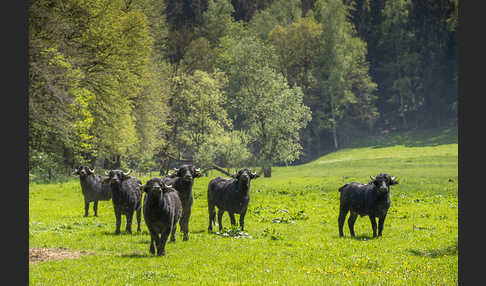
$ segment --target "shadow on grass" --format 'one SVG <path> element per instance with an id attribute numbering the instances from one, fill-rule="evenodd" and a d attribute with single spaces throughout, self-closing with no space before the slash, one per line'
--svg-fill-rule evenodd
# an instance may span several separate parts
<path id="1" fill-rule="evenodd" d="M 426 250 L 416 249 L 407 249 L 407 251 L 416 256 L 435 258 L 436 258 L 444 256 L 457 255 L 458 253 L 458 249 L 457 242 L 456 244 L 451 246 L 440 249 L 430 249 Z"/>
<path id="2" fill-rule="evenodd" d="M 136 252 L 121 254 L 120 257 L 125 258 L 146 258 L 153 257 L 154 255 L 147 251 L 146 253 L 138 252 L 140 251 L 134 251 Z"/>
<path id="3" fill-rule="evenodd" d="M 115 232 L 113 231 L 106 231 L 102 234 L 106 235 L 111 236 L 117 237 L 115 236 L 136 236 L 149 235 L 149 232 L 145 230 L 141 230 L 143 231 L 132 231 L 132 234 L 128 233 L 124 231 L 121 231 L 120 234 L 115 234 Z"/>
<path id="4" fill-rule="evenodd" d="M 349 239 L 361 241 L 364 241 L 377 239 L 377 237 L 370 236 L 366 235 L 357 235 L 353 237 L 349 235 L 343 237 L 339 237 L 337 234 L 335 237 L 341 239 Z"/>

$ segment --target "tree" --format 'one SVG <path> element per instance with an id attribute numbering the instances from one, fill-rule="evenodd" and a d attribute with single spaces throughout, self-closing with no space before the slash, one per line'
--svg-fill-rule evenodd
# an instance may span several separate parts
<path id="1" fill-rule="evenodd" d="M 160 152 L 163 160 L 172 159 L 179 159 L 191 157 L 193 162 L 197 159 L 197 151 L 213 136 L 218 136 L 224 132 L 226 128 L 231 128 L 231 122 L 228 120 L 226 111 L 223 107 L 226 99 L 223 91 L 223 87 L 226 81 L 224 74 L 220 72 L 209 74 L 203 71 L 197 70 L 192 74 L 181 74 L 173 78 L 173 86 L 169 100 L 170 113 L 167 121 L 168 129 L 165 135 L 165 143 Z M 167 169 L 166 161 L 162 168 Z"/>
<path id="2" fill-rule="evenodd" d="M 356 36 L 352 26 L 347 20 L 348 10 L 339 0 L 321 0 L 316 2 L 316 16 L 322 24 L 323 30 L 317 56 L 318 62 L 314 70 L 316 78 L 321 79 L 318 88 L 321 94 L 320 99 L 321 105 L 319 109 L 328 111 L 319 118 L 321 127 L 331 130 L 334 148 L 338 149 L 338 134 L 339 124 L 345 119 L 351 107 L 358 105 L 361 110 L 362 119 L 366 119 L 369 126 L 373 124 L 378 114 L 373 103 L 374 97 L 373 93 L 376 88 L 376 84 L 372 82 L 368 74 L 368 66 L 365 59 L 367 45 Z"/>
<path id="3" fill-rule="evenodd" d="M 227 107 L 237 130 L 247 131 L 250 136 L 252 151 L 257 163 L 263 167 L 265 177 L 271 176 L 271 166 L 276 163 L 291 163 L 300 156 L 302 147 L 299 143 L 299 130 L 306 126 L 311 117 L 309 108 L 303 104 L 303 93 L 299 87 L 289 87 L 286 79 L 279 73 L 275 71 L 276 63 L 273 51 L 256 38 L 251 37 L 240 40 L 231 51 L 231 64 L 228 73 L 229 78 L 228 92 L 229 98 Z"/>
<path id="4" fill-rule="evenodd" d="M 201 37 L 192 41 L 187 48 L 183 58 L 180 65 L 182 72 L 189 74 L 193 73 L 196 70 L 201 70 L 210 73 L 214 73 L 214 67 L 216 63 L 216 56 L 215 51 L 211 48 L 210 43 L 206 38 Z"/>
<path id="5" fill-rule="evenodd" d="M 401 119 L 403 128 L 407 130 L 409 123 L 407 118 L 412 114 L 418 110 L 423 102 L 419 97 L 418 91 L 420 87 L 419 62 L 418 54 L 411 52 L 413 34 L 408 29 L 408 14 L 410 7 L 410 2 L 406 0 L 389 0 L 385 5 L 383 12 L 382 37 L 379 43 L 380 48 L 385 51 L 384 58 L 384 62 L 377 69 L 383 79 L 382 90 L 382 97 L 388 103 L 387 108 L 392 112 L 389 114 L 397 114 Z M 388 117 L 394 117 L 393 115 Z"/>
<path id="6" fill-rule="evenodd" d="M 32 111 L 31 115 L 30 142 L 32 147 L 41 151 L 61 152 L 65 157 L 73 153 L 76 162 L 62 162 L 73 164 L 88 161 L 92 163 L 97 156 L 113 159 L 119 163 L 120 157 L 130 150 L 137 142 L 134 118 L 134 101 L 141 93 L 144 87 L 142 80 L 146 75 L 151 51 L 152 39 L 149 34 L 146 16 L 138 9 L 121 0 L 113 1 L 60 1 L 45 0 L 33 2 L 29 10 L 30 78 L 29 100 Z"/>
<path id="7" fill-rule="evenodd" d="M 279 70 L 288 81 L 290 86 L 297 85 L 301 87 L 306 95 L 315 80 L 312 76 L 311 69 L 315 64 L 316 56 L 315 51 L 318 47 L 320 38 L 322 31 L 322 25 L 320 24 L 311 17 L 305 17 L 284 27 L 277 25 L 269 34 L 268 41 L 274 48 L 277 56 Z"/>
<path id="8" fill-rule="evenodd" d="M 261 39 L 266 40 L 271 30 L 278 25 L 285 26 L 296 21 L 300 19 L 302 15 L 301 4 L 301 0 L 275 0 L 269 7 L 263 10 L 257 11 L 251 20 L 248 25 L 250 29 L 254 35 L 258 35 Z"/>
<path id="9" fill-rule="evenodd" d="M 198 28 L 200 36 L 204 37 L 210 42 L 213 47 L 219 44 L 219 39 L 227 35 L 233 22 L 232 13 L 234 13 L 234 9 L 229 0 L 208 0 L 208 9 L 203 13 L 201 26 Z"/>
<path id="10" fill-rule="evenodd" d="M 202 145 L 199 148 L 196 155 L 196 164 L 204 169 L 211 169 L 215 166 L 220 166 L 227 169 L 227 173 L 231 173 L 230 168 L 236 169 L 249 164 L 251 154 L 247 146 L 249 137 L 244 132 L 236 131 L 231 131 L 227 132 L 221 132 L 215 136 L 210 136 L 206 142 Z"/>

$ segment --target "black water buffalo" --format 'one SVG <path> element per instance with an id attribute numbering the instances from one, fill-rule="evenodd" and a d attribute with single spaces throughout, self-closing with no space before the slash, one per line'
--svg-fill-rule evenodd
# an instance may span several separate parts
<path id="1" fill-rule="evenodd" d="M 184 241 L 188 240 L 189 222 L 193 201 L 192 186 L 193 188 L 194 179 L 202 176 L 200 169 L 195 167 L 191 165 L 183 165 L 178 169 L 176 169 L 174 173 L 162 179 L 165 184 L 173 187 L 177 191 L 182 204 L 182 216 L 179 222 L 181 230 L 183 233 L 183 239 Z"/>
<path id="2" fill-rule="evenodd" d="M 390 205 L 390 190 L 389 186 L 399 184 L 395 177 L 390 177 L 389 175 L 380 173 L 375 179 L 372 175 L 371 180 L 368 184 L 363 184 L 355 182 L 348 183 L 339 188 L 340 196 L 340 209 L 338 221 L 339 229 L 339 235 L 343 237 L 343 225 L 348 211 L 352 212 L 351 213 L 348 219 L 348 224 L 351 236 L 355 237 L 354 228 L 354 224 L 358 215 L 363 216 L 367 215 L 370 218 L 373 231 L 373 237 L 377 236 L 376 216 L 379 220 L 378 225 L 378 236 L 381 236 L 386 215 Z"/>
<path id="3" fill-rule="evenodd" d="M 223 229 L 222 222 L 222 217 L 225 211 L 228 211 L 232 226 L 236 224 L 234 214 L 236 213 L 240 215 L 239 219 L 241 230 L 244 230 L 244 219 L 250 198 L 250 181 L 260 176 L 248 169 L 240 169 L 237 174 L 232 175 L 233 179 L 227 179 L 220 177 L 211 180 L 208 186 L 208 190 L 207 197 L 208 201 L 209 223 L 208 231 L 212 231 L 212 226 L 215 222 L 215 206 L 218 206 L 218 217 L 219 231 Z"/>
<path id="4" fill-rule="evenodd" d="M 102 183 L 107 177 L 102 176 L 94 174 L 94 169 L 91 169 L 87 166 L 80 166 L 78 169 L 73 171 L 72 175 L 79 175 L 80 179 L 81 188 L 84 199 L 85 212 L 84 216 L 87 217 L 88 215 L 89 206 L 90 202 L 94 202 L 93 206 L 94 216 L 97 216 L 98 201 L 106 201 L 110 200 L 112 196 L 111 187 L 109 183 Z"/>
<path id="5" fill-rule="evenodd" d="M 116 229 L 115 234 L 120 234 L 121 215 L 126 215 L 126 232 L 131 233 L 132 220 L 134 212 L 136 212 L 137 218 L 137 225 L 138 223 L 137 231 L 140 231 L 141 212 L 142 202 L 142 193 L 141 188 L 142 184 L 141 181 L 129 175 L 130 171 L 126 172 L 126 173 L 121 170 L 111 170 L 108 174 L 108 179 L 111 185 L 112 191 L 112 198 L 116 220 Z"/>
<path id="6" fill-rule="evenodd" d="M 176 190 L 169 186 L 167 186 L 163 183 L 161 178 L 152 178 L 143 187 L 143 191 L 146 193 L 143 204 L 143 213 L 145 222 L 149 230 L 151 236 L 150 253 L 155 254 L 155 246 L 157 249 L 157 255 L 162 257 L 165 253 L 165 245 L 170 233 L 172 242 L 175 242 L 175 234 L 178 222 L 182 214 L 182 205 Z"/>

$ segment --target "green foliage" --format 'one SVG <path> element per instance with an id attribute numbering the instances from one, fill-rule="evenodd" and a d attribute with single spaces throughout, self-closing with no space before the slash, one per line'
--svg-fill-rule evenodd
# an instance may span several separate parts
<path id="1" fill-rule="evenodd" d="M 279 25 L 285 26 L 294 22 L 300 19 L 302 14 L 301 5 L 301 1 L 297 0 L 276 0 L 267 8 L 259 11 L 255 13 L 248 25 L 253 34 L 258 36 L 259 38 L 263 40 L 267 39 L 268 35 L 273 28 Z"/>
<path id="2" fill-rule="evenodd" d="M 210 43 L 205 37 L 201 37 L 192 41 L 187 48 L 184 57 L 181 61 L 181 66 L 184 73 L 190 74 L 197 70 L 206 71 L 204 72 L 213 73 L 214 71 L 214 67 L 216 63 L 216 58 L 215 51 L 211 48 Z"/>
<path id="3" fill-rule="evenodd" d="M 316 16 L 322 24 L 323 30 L 317 57 L 318 64 L 314 67 L 315 77 L 323 79 L 319 83 L 318 89 L 320 93 L 319 100 L 322 104 L 318 109 L 328 111 L 320 117 L 320 122 L 315 122 L 323 128 L 333 130 L 334 148 L 338 148 L 337 130 L 344 118 L 352 114 L 353 108 L 359 112 L 354 116 L 361 121 L 365 121 L 368 127 L 372 126 L 378 115 L 373 102 L 376 97 L 373 93 L 377 86 L 371 79 L 368 73 L 368 65 L 365 58 L 366 52 L 366 43 L 355 36 L 355 32 L 351 24 L 347 21 L 348 11 L 347 7 L 343 5 L 341 1 L 333 0 L 324 0 L 316 2 L 316 8 L 318 12 Z M 349 116 L 348 120 L 354 118 Z"/>
<path id="4" fill-rule="evenodd" d="M 233 20 L 230 14 L 234 13 L 234 9 L 229 0 L 209 0 L 207 10 L 203 13 L 201 26 L 199 27 L 199 31 L 200 35 L 206 38 L 210 42 L 213 47 L 219 44 L 219 39 L 227 35 L 230 31 Z"/>
<path id="5" fill-rule="evenodd" d="M 300 86 L 304 91 L 308 91 L 312 86 L 316 85 L 317 79 L 312 76 L 311 69 L 316 63 L 316 55 L 315 51 L 318 50 L 319 40 L 322 30 L 322 25 L 316 21 L 311 17 L 304 17 L 284 27 L 278 25 L 269 33 L 268 42 L 273 46 L 278 57 L 278 63 L 279 69 L 286 78 L 291 86 L 296 85 Z"/>
<path id="6" fill-rule="evenodd" d="M 187 158 L 206 164 L 213 160 L 229 168 L 240 164 L 267 165 L 307 161 L 320 154 L 349 144 L 355 139 L 390 130 L 447 126 L 457 123 L 457 94 L 458 0 L 429 1 L 407 0 L 370 1 L 366 0 L 273 1 L 237 0 L 193 0 L 187 1 L 127 0 L 38 0 L 29 4 L 29 151 L 48 154 L 61 173 L 80 164 L 111 168 L 124 167 L 147 170 L 159 164 L 161 170 L 170 166 L 171 157 Z M 228 144 L 236 144 L 230 157 Z M 245 139 L 231 131 L 245 132 Z"/>
<path id="7" fill-rule="evenodd" d="M 229 168 L 237 168 L 243 166 L 248 166 L 251 155 L 247 146 L 249 138 L 245 133 L 238 131 L 233 131 L 229 132 L 221 132 L 218 134 L 214 134 L 208 138 L 206 142 L 200 146 L 196 154 L 196 165 L 202 168 L 208 168 L 215 164 L 222 167 Z"/>
<path id="8" fill-rule="evenodd" d="M 381 88 L 389 94 L 388 100 L 397 112 L 397 115 L 401 117 L 403 126 L 408 128 L 408 117 L 419 109 L 424 103 L 417 92 L 420 86 L 419 56 L 411 50 L 414 35 L 407 30 L 410 5 L 410 1 L 391 0 L 386 3 L 383 12 L 384 18 L 382 26 L 382 33 L 383 37 L 379 43 L 379 47 L 387 52 L 385 55 L 386 62 L 376 69 L 383 74 L 384 79 Z"/>
<path id="9" fill-rule="evenodd" d="M 234 121 L 239 122 L 234 126 L 239 130 L 246 130 L 251 137 L 253 148 L 253 153 L 258 163 L 264 166 L 270 166 L 274 163 L 281 162 L 289 163 L 300 157 L 301 147 L 299 140 L 299 130 L 307 125 L 311 118 L 309 108 L 303 104 L 303 93 L 299 87 L 289 87 L 285 78 L 274 70 L 276 61 L 273 52 L 256 38 L 244 38 L 236 44 L 231 52 L 231 68 L 228 72 L 229 81 L 228 90 L 228 99 L 230 114 Z"/>
<path id="10" fill-rule="evenodd" d="M 170 154 L 183 154 L 187 152 L 194 154 L 198 151 L 200 147 L 207 143 L 210 138 L 222 134 L 227 128 L 231 128 L 231 121 L 228 119 L 226 110 L 223 107 L 226 101 L 226 99 L 223 88 L 226 83 L 226 78 L 224 74 L 218 71 L 210 74 L 200 70 L 196 70 L 193 74 L 182 74 L 173 78 L 173 89 L 169 99 L 169 106 L 171 109 L 171 114 L 168 120 L 169 130 L 167 134 L 166 147 L 166 152 Z"/>

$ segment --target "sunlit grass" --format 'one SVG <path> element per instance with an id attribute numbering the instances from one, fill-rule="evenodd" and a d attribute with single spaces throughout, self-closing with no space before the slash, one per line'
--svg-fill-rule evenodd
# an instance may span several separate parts
<path id="1" fill-rule="evenodd" d="M 179 231 L 176 243 L 167 245 L 165 257 L 154 257 L 148 252 L 150 237 L 143 221 L 142 232 L 129 235 L 123 233 L 125 220 L 122 220 L 122 235 L 114 236 L 115 224 L 112 202 L 100 202 L 97 219 L 90 208 L 89 217 L 84 217 L 83 201 L 78 180 L 56 184 L 31 184 L 29 195 L 29 247 L 61 247 L 74 250 L 88 250 L 91 254 L 76 259 L 42 262 L 29 266 L 29 280 L 31 285 L 151 285 L 163 283 L 174 285 L 450 285 L 457 285 L 458 268 L 457 255 L 458 215 L 457 182 L 457 143 L 422 147 L 400 145 L 376 148 L 371 147 L 340 150 L 302 166 L 273 168 L 272 178 L 259 178 L 252 181 L 251 199 L 245 221 L 247 236 L 235 237 L 209 234 L 206 194 L 209 180 L 222 174 L 211 172 L 209 177 L 197 178 L 194 185 L 195 200 L 190 223 L 189 241 L 183 242 Z M 381 238 L 373 239 L 368 217 L 359 217 L 355 226 L 356 238 L 350 238 L 346 222 L 344 239 L 338 237 L 337 219 L 339 204 L 339 187 L 346 182 L 353 181 L 368 182 L 370 174 L 374 176 L 382 171 L 398 177 L 400 184 L 391 188 L 392 203 Z M 225 214 L 222 224 L 229 229 L 229 217 Z M 143 182 L 150 178 L 142 177 Z"/>

